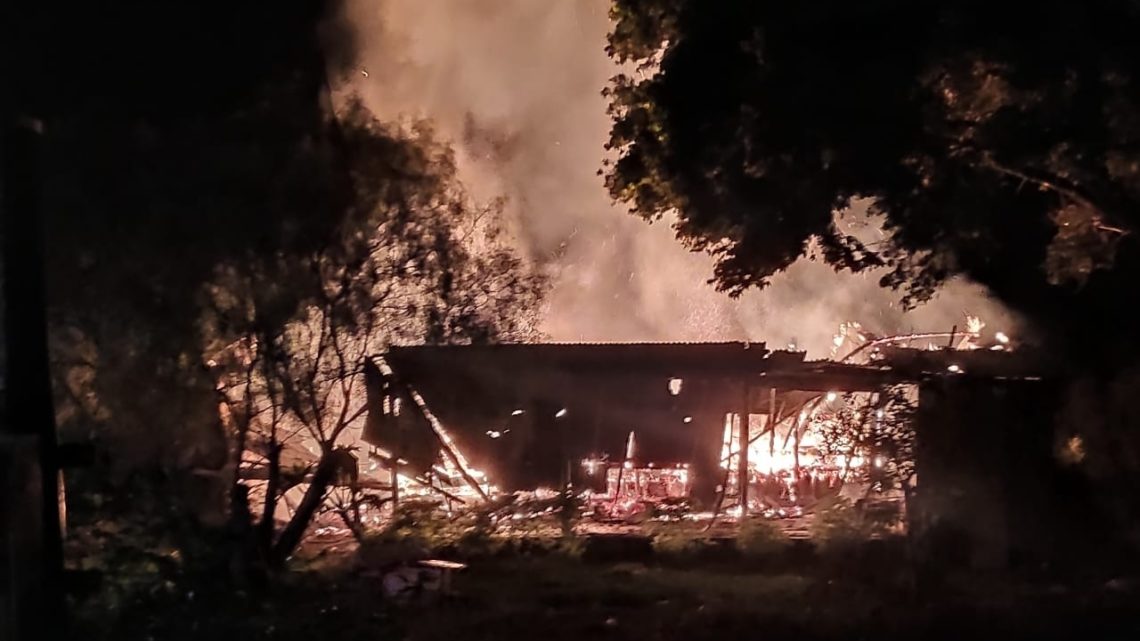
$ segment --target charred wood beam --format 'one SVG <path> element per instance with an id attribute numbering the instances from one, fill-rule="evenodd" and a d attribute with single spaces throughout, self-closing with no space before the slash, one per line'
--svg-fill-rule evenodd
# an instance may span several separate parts
<path id="1" fill-rule="evenodd" d="M 470 487 L 476 491 L 484 501 L 490 501 L 490 497 L 479 483 L 469 472 L 460 454 L 456 451 L 439 420 L 431 411 L 427 405 L 426 400 L 405 380 L 398 376 L 386 359 L 378 358 L 373 361 L 382 375 L 390 381 L 392 385 L 399 385 L 406 390 L 408 395 L 426 422 L 444 454 L 453 464 Z"/>
<path id="2" fill-rule="evenodd" d="M 453 493 L 447 491 L 431 482 L 429 478 L 414 476 L 404 476 L 417 484 L 436 492 L 447 498 L 458 502 L 462 504 L 466 504 L 466 500 Z M 371 489 L 384 489 L 393 490 L 396 485 L 396 479 L 394 478 L 391 483 L 383 483 L 379 481 L 371 481 L 366 479 L 360 482 L 361 487 L 365 487 Z M 369 457 L 374 458 L 388 465 L 390 469 L 397 469 L 392 464 L 393 457 L 383 455 L 378 452 L 370 452 Z M 393 492 L 393 501 L 398 500 L 397 489 Z"/>

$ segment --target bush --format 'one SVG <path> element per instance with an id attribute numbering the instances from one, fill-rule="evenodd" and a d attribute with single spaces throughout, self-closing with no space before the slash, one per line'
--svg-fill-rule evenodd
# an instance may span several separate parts
<path id="1" fill-rule="evenodd" d="M 186 504 L 177 499 L 178 482 L 159 474 L 137 474 L 114 484 L 99 474 L 100 468 L 77 470 L 72 477 L 69 496 L 69 528 L 64 543 L 66 564 L 77 573 L 68 584 L 68 597 L 77 627 L 97 629 L 115 624 L 138 604 L 170 598 L 184 598 L 195 591 L 244 589 L 249 586 L 232 584 L 235 577 L 231 565 L 241 542 L 224 529 L 206 526 L 188 517 Z"/>
<path id="2" fill-rule="evenodd" d="M 583 555 L 585 547 L 585 539 L 581 537 L 573 535 L 568 535 L 560 537 L 556 540 L 553 546 L 553 554 L 573 560 L 580 560 Z"/>
<path id="3" fill-rule="evenodd" d="M 361 541 L 358 552 L 359 558 L 363 564 L 370 567 L 381 568 L 398 565 L 424 558 L 430 555 L 431 550 L 420 537 L 408 536 L 390 530 L 386 530 L 373 535 L 367 536 Z"/>
<path id="4" fill-rule="evenodd" d="M 867 539 L 870 535 L 868 524 L 862 516 L 845 497 L 833 496 L 821 500 L 816 506 L 815 515 L 810 527 L 812 538 L 820 548 L 845 547 Z"/>
<path id="5" fill-rule="evenodd" d="M 461 547 L 472 549 L 482 546 L 481 535 L 476 529 L 477 520 L 473 515 L 450 519 L 438 509 L 437 505 L 431 502 L 409 501 L 399 505 L 387 526 L 378 532 L 365 537 L 361 543 L 360 556 L 366 564 L 382 566 L 434 555 L 446 549 L 455 550 Z"/>
<path id="6" fill-rule="evenodd" d="M 814 541 L 821 552 L 836 554 L 847 554 L 853 552 L 868 540 L 888 536 L 893 521 L 889 518 L 884 518 L 881 514 L 864 510 L 842 497 L 832 497 L 821 502 L 817 508 L 811 527 L 811 533 Z"/>
<path id="7" fill-rule="evenodd" d="M 699 540 L 690 532 L 677 528 L 663 527 L 656 530 L 652 535 L 652 546 L 655 557 L 682 557 L 696 552 L 700 545 Z"/>
<path id="8" fill-rule="evenodd" d="M 769 519 L 759 518 L 750 518 L 742 522 L 737 539 L 737 547 L 745 557 L 757 559 L 771 559 L 784 553 L 788 547 L 788 539 L 781 529 Z"/>

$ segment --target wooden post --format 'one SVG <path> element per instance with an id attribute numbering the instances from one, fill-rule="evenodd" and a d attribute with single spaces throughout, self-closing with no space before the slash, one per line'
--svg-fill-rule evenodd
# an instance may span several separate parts
<path id="1" fill-rule="evenodd" d="M 704 529 L 704 531 L 708 531 L 712 528 L 720 514 L 728 489 L 729 480 L 732 474 L 731 458 L 733 437 L 732 424 L 732 414 L 725 413 L 724 420 L 728 427 L 727 442 L 728 459 L 719 459 L 716 469 L 718 473 L 722 465 L 724 470 L 721 478 L 721 482 L 718 489 L 712 517 Z M 723 440 L 724 429 L 721 432 Z"/>
<path id="2" fill-rule="evenodd" d="M 774 466 L 775 442 L 777 422 L 776 407 L 775 408 L 776 388 L 770 388 L 769 393 L 769 416 L 770 442 L 769 446 L 770 452 L 770 467 L 769 472 L 774 474 Z"/>
<path id="3" fill-rule="evenodd" d="M 748 446 L 749 442 L 749 387 L 745 382 L 743 393 L 743 403 L 740 415 L 738 447 L 739 451 L 738 483 L 741 511 L 741 519 L 748 516 L 749 472 Z"/>
<path id="4" fill-rule="evenodd" d="M 628 464 L 632 465 L 631 461 L 634 454 L 634 432 L 631 430 L 624 451 L 624 456 L 618 471 L 617 482 L 613 504 L 615 504 L 619 496 L 621 496 L 625 469 Z"/>
<path id="5" fill-rule="evenodd" d="M 800 432 L 803 421 L 803 411 L 794 420 L 792 427 L 793 431 L 793 450 L 794 472 L 794 480 L 798 483 L 801 474 L 800 463 Z"/>
<path id="6" fill-rule="evenodd" d="M 392 506 L 393 516 L 394 516 L 398 507 L 399 501 L 398 463 L 398 455 L 395 454 L 389 457 L 391 480 Z"/>

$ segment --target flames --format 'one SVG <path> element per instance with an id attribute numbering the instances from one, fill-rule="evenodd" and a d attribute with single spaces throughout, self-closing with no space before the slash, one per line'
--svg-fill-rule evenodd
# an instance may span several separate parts
<path id="1" fill-rule="evenodd" d="M 810 402 L 798 415 L 778 422 L 774 428 L 774 438 L 767 428 L 768 415 L 749 415 L 748 462 L 750 473 L 787 478 L 796 472 L 803 473 L 857 469 L 866 465 L 865 456 L 837 454 L 829 456 L 824 455 L 820 434 L 824 423 L 837 420 L 827 405 L 837 401 L 839 395 L 835 392 L 829 392 Z M 739 456 L 742 436 L 740 414 L 728 413 L 725 417 L 720 459 L 720 469 L 735 471 L 739 470 Z"/>
<path id="2" fill-rule="evenodd" d="M 950 331 L 914 333 L 885 336 L 878 336 L 866 330 L 860 323 L 853 321 L 841 323 L 832 341 L 831 359 L 839 362 L 858 363 L 869 363 L 882 359 L 881 347 L 898 346 L 924 349 L 933 351 L 943 349 L 966 351 L 980 349 L 1002 351 L 1010 349 L 1011 341 L 1009 335 L 1002 331 L 997 331 L 990 335 L 985 332 L 986 324 L 980 317 L 965 313 L 962 326 L 954 325 Z"/>
<path id="3" fill-rule="evenodd" d="M 748 480 L 750 487 L 776 487 L 784 500 L 798 501 L 802 479 L 825 478 L 830 485 L 838 475 L 839 484 L 869 469 L 882 470 L 890 464 L 886 457 L 871 452 L 832 447 L 824 441 L 826 434 L 834 435 L 842 411 L 849 413 L 849 419 L 860 420 L 859 412 L 844 408 L 847 403 L 867 402 L 869 394 L 842 395 L 837 392 L 826 392 L 810 402 L 794 417 L 775 417 L 776 424 L 769 429 L 767 415 L 750 415 L 744 422 L 739 414 L 726 414 L 720 452 L 720 468 L 726 472 L 725 494 L 740 495 L 739 465 L 741 448 L 747 444 Z M 856 321 L 841 323 L 832 341 L 832 358 L 837 361 L 871 363 L 883 357 L 880 348 L 891 344 L 937 350 L 1007 350 L 1012 341 L 1005 332 L 999 331 L 986 335 L 986 323 L 979 317 L 965 313 L 964 323 L 948 331 L 894 336 L 875 336 Z M 862 417 L 878 424 L 884 417 L 883 409 Z M 947 371 L 957 374 L 963 371 L 960 365 L 950 364 Z"/>

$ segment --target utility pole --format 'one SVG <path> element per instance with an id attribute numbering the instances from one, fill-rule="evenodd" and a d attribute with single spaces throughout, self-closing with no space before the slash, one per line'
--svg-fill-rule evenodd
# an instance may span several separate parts
<path id="1" fill-rule="evenodd" d="M 0 461 L 13 466 L 4 471 L 0 514 L 5 517 L 0 564 L 9 599 L 1 611 L 0 632 L 13 641 L 60 638 L 65 628 L 62 589 L 62 541 L 59 506 L 59 461 L 48 357 L 43 235 L 39 188 L 39 156 L 42 122 L 7 112 L 5 116 L 3 139 L 3 217 L 4 337 L 6 350 L 5 403 Z M 28 517 L 25 522 L 7 518 Z"/>

